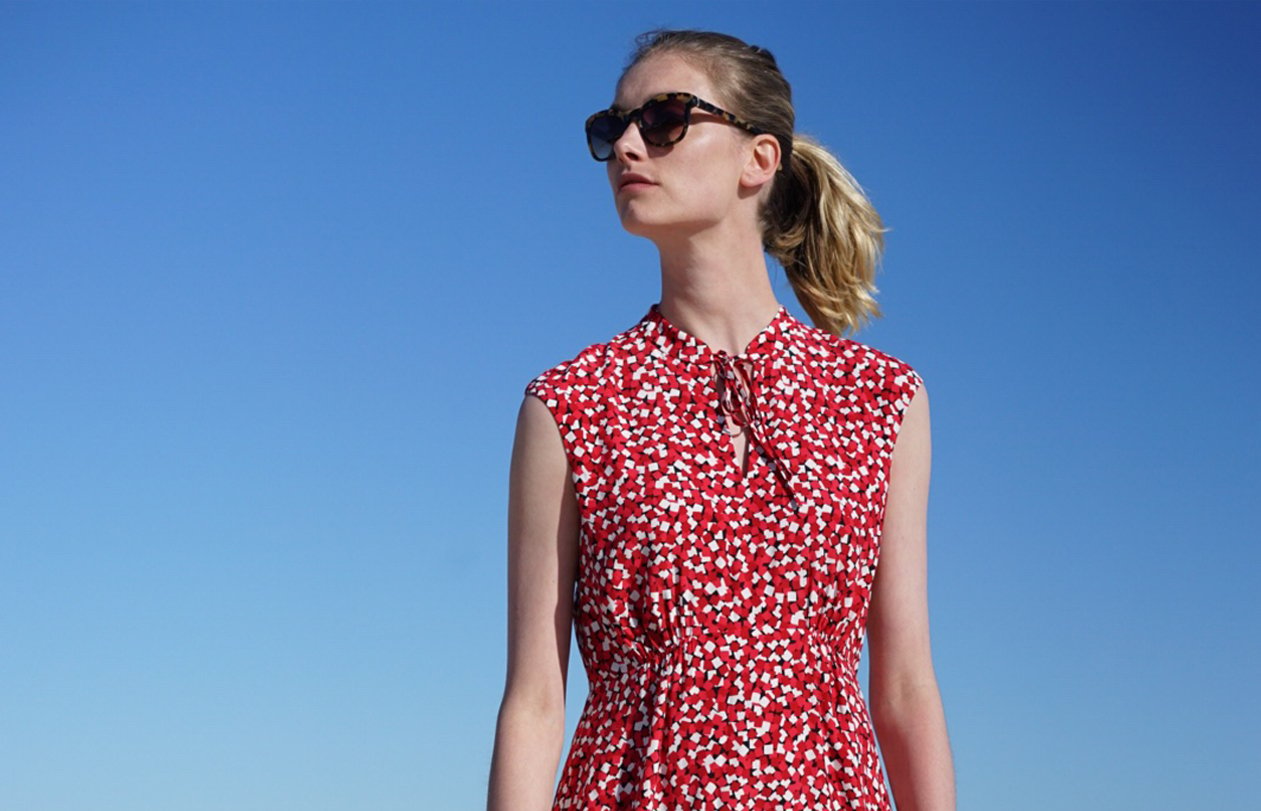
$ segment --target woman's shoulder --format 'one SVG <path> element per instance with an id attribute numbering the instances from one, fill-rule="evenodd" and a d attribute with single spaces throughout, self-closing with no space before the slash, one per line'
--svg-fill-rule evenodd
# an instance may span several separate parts
<path id="1" fill-rule="evenodd" d="M 890 352 L 865 343 L 850 339 L 845 339 L 849 345 L 852 357 L 880 373 L 883 376 L 897 379 L 918 380 L 919 376 L 917 371 L 907 360 Z"/>
<path id="2" fill-rule="evenodd" d="M 820 328 L 810 326 L 808 330 L 811 349 L 821 360 L 835 365 L 848 374 L 863 378 L 887 380 L 893 383 L 909 383 L 917 385 L 921 380 L 918 373 L 912 364 L 899 355 L 853 338 L 836 335 Z"/>
<path id="3" fill-rule="evenodd" d="M 852 339 L 841 339 L 845 345 L 843 352 L 850 362 L 850 372 L 854 388 L 866 391 L 861 397 L 872 411 L 883 422 L 887 422 L 895 433 L 898 429 L 902 417 L 916 394 L 924 384 L 922 377 L 907 361 L 892 353 Z"/>
<path id="4" fill-rule="evenodd" d="M 594 388 L 613 378 L 618 367 L 624 365 L 640 353 L 640 344 L 636 342 L 636 331 L 642 329 L 642 321 L 619 332 L 606 340 L 589 344 L 575 354 L 540 371 L 527 383 L 526 392 L 545 387 L 555 389 Z"/>
<path id="5" fill-rule="evenodd" d="M 568 388 L 592 384 L 600 380 L 600 372 L 607 364 L 611 341 L 592 343 L 570 357 L 555 363 L 538 372 L 526 385 L 526 394 L 542 388 Z"/>

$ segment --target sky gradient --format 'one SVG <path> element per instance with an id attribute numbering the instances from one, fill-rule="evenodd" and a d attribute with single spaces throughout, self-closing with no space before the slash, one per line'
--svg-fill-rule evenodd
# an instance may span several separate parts
<path id="1" fill-rule="evenodd" d="M 642 4 L 0 4 L 0 584 L 0 807 L 28 811 L 482 809 L 506 656 L 506 485 L 513 430 L 523 387 L 537 373 L 634 324 L 660 294 L 654 246 L 621 231 L 603 169 L 586 154 L 581 122 L 609 102 L 635 33 L 660 25 L 724 30 L 772 50 L 793 86 L 799 129 L 827 143 L 865 187 L 890 230 L 879 282 L 884 318 L 855 337 L 912 364 L 932 391 L 934 459 L 929 518 L 930 592 L 935 660 L 954 748 L 961 810 L 1247 808 L 1261 748 L 1261 614 L 1258 610 L 1259 288 L 1261 5 L 1220 3 Z M 576 647 L 570 665 L 569 735 L 587 693 Z M 780 268 L 771 267 L 777 297 L 805 320 Z"/>

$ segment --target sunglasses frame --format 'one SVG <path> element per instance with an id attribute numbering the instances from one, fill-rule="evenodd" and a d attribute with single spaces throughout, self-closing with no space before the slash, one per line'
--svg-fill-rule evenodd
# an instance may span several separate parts
<path id="1" fill-rule="evenodd" d="M 649 145 L 663 147 L 670 146 L 682 141 L 690 126 L 692 109 L 697 108 L 718 116 L 730 123 L 746 130 L 753 134 L 769 134 L 767 130 L 759 127 L 693 94 L 685 92 L 669 92 L 655 95 L 644 102 L 640 107 L 623 112 L 611 107 L 594 113 L 586 119 L 585 129 L 589 150 L 596 161 L 606 162 L 612 159 L 614 151 L 611 147 L 625 132 L 632 123 L 639 127 L 641 136 Z M 654 143 L 645 137 L 642 116 L 644 109 L 658 103 L 679 100 L 685 100 L 682 129 L 677 137 L 664 143 Z M 621 132 L 610 143 L 609 155 L 601 159 L 596 152 L 591 133 L 592 125 L 600 118 L 617 118 L 623 123 Z"/>

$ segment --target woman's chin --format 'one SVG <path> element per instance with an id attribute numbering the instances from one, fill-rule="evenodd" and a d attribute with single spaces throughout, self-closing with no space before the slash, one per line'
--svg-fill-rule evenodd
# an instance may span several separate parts
<path id="1" fill-rule="evenodd" d="M 632 204 L 621 207 L 619 213 L 621 224 L 628 233 L 647 238 L 661 236 L 678 229 L 680 223 L 660 217 L 654 217 L 644 212 L 637 211 L 635 206 Z"/>
<path id="2" fill-rule="evenodd" d="M 622 217 L 622 225 L 625 231 L 635 236 L 650 237 L 655 231 L 651 224 L 645 223 L 635 218 Z"/>
<path id="3" fill-rule="evenodd" d="M 651 220 L 623 212 L 620 220 L 626 232 L 649 240 L 660 246 L 666 243 L 689 238 L 703 232 L 717 224 L 707 221 Z"/>
<path id="4" fill-rule="evenodd" d="M 621 218 L 621 222 L 624 230 L 633 235 L 644 237 L 650 237 L 659 230 L 660 224 L 652 222 L 622 211 Z"/>

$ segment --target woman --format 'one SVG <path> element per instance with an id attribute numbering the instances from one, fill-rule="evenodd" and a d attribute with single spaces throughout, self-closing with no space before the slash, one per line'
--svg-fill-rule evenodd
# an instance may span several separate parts
<path id="1" fill-rule="evenodd" d="M 770 52 L 722 34 L 659 30 L 645 35 L 617 86 L 613 105 L 586 123 L 591 156 L 605 163 L 623 228 L 653 241 L 660 252 L 661 298 L 636 325 L 533 378 L 519 413 L 510 480 L 508 669 L 491 770 L 489 811 L 564 809 L 890 809 L 885 774 L 899 809 L 954 809 L 953 773 L 943 711 L 931 661 L 926 600 L 926 516 L 930 458 L 928 398 L 921 379 L 909 364 L 840 335 L 881 314 L 872 295 L 884 228 L 858 184 L 822 146 L 794 132 L 790 89 Z M 555 793 L 553 781 L 564 738 L 565 683 L 572 621 L 591 688 Z M 795 319 L 773 296 L 764 250 L 779 260 L 815 327 Z M 870 645 L 870 715 L 856 680 L 864 635 Z"/>

